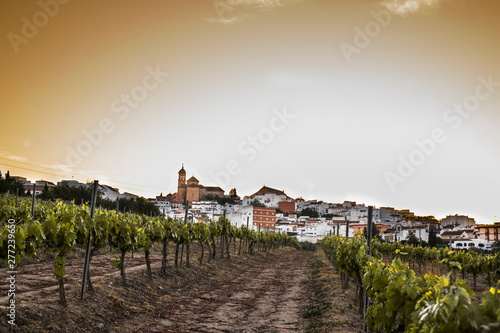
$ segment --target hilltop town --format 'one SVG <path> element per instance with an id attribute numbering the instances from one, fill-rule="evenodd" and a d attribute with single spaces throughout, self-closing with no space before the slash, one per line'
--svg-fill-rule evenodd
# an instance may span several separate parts
<path id="1" fill-rule="evenodd" d="M 193 175 L 188 178 L 183 164 L 178 173 L 177 192 L 165 195 L 161 194 L 147 200 L 155 205 L 164 217 L 183 219 L 186 215 L 186 201 L 188 205 L 188 220 L 209 222 L 223 216 L 227 217 L 236 228 L 244 225 L 256 230 L 283 232 L 296 237 L 298 241 L 319 242 L 327 235 L 336 234 L 352 237 L 363 232 L 368 222 L 368 205 L 347 200 L 341 203 L 331 203 L 318 200 L 307 200 L 289 197 L 284 191 L 264 185 L 253 194 L 241 197 L 237 195 L 236 189 L 231 189 L 227 195 L 219 186 L 205 186 Z M 391 207 L 373 207 L 372 221 L 376 226 L 382 240 L 389 242 L 411 240 L 433 246 L 445 243 L 452 248 L 465 249 L 472 247 L 487 249 L 499 238 L 500 221 L 489 224 L 477 224 L 474 218 L 462 215 L 449 215 L 439 221 L 433 216 L 417 216 L 408 209 L 398 209 Z M 31 182 L 23 177 L 9 176 L 13 179 L 24 184 L 26 191 L 33 191 L 37 195 L 57 185 L 51 182 L 42 180 Z M 103 197 L 113 201 L 121 198 L 136 200 L 138 196 L 128 192 L 120 193 L 118 189 L 101 183 L 100 188 Z M 81 186 L 86 184 L 73 180 L 64 180 L 58 183 L 71 186 Z"/>

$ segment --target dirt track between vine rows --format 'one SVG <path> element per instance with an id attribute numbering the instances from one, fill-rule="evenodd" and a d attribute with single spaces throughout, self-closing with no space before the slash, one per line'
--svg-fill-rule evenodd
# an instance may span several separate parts
<path id="1" fill-rule="evenodd" d="M 305 282 L 308 276 L 308 266 L 313 253 L 306 251 L 289 251 L 270 256 L 234 271 L 224 279 L 205 283 L 201 283 L 176 290 L 170 295 L 172 300 L 159 309 L 159 313 L 156 319 L 147 320 L 136 327 L 130 327 L 130 331 L 149 332 L 296 332 L 304 331 L 304 321 L 301 316 L 305 297 Z"/>
<path id="2" fill-rule="evenodd" d="M 56 278 L 53 273 L 53 261 L 50 260 L 39 263 L 24 264 L 17 269 L 18 282 L 16 286 L 16 296 L 28 301 L 38 297 L 57 293 L 58 287 L 58 283 Z M 119 276 L 119 270 L 112 268 L 111 263 L 114 255 L 109 253 L 96 255 L 92 260 L 91 267 L 91 273 L 92 281 L 95 281 L 115 276 Z M 66 265 L 66 273 L 64 277 L 65 288 L 80 286 L 83 267 L 83 250 L 81 250 L 82 254 L 82 258 L 78 258 L 68 259 Z M 132 259 L 131 253 L 127 253 L 126 262 L 128 272 L 140 270 L 144 270 L 146 266 L 143 254 L 137 252 Z M 7 270 L 0 270 L 0 306 L 7 304 L 8 277 Z M 154 264 L 161 262 L 161 255 L 157 250 L 151 257 L 151 262 Z"/>

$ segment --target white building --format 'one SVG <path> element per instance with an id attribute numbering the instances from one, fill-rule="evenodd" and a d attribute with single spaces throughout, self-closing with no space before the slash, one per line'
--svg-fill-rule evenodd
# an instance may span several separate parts
<path id="1" fill-rule="evenodd" d="M 130 199 L 137 199 L 139 196 L 136 195 L 128 192 L 125 192 L 121 194 L 120 193 L 119 198 Z"/>
<path id="2" fill-rule="evenodd" d="M 308 208 L 315 211 L 319 214 L 324 215 L 328 213 L 329 205 L 330 204 L 320 201 L 310 200 L 312 201 L 306 201 L 305 204 L 302 209 Z"/>
<path id="3" fill-rule="evenodd" d="M 159 199 L 163 197 L 157 197 L 156 199 L 150 200 L 160 211 L 163 216 L 168 216 L 168 214 L 172 212 L 172 207 L 169 200 Z"/>
<path id="4" fill-rule="evenodd" d="M 295 234 L 299 231 L 297 231 L 298 227 L 297 222 L 293 220 L 281 219 L 283 220 L 278 221 L 276 225 L 276 229 L 281 232 L 285 232 L 288 234 Z"/>
<path id="5" fill-rule="evenodd" d="M 211 215 L 219 214 L 223 213 L 223 206 L 222 206 L 215 201 L 193 201 L 191 204 L 191 208 L 195 210 L 197 210 L 202 214 L 206 214 L 206 215 L 211 217 Z"/>
<path id="6" fill-rule="evenodd" d="M 253 200 L 258 200 L 262 204 L 269 208 L 278 208 L 278 203 L 282 201 L 293 200 L 283 192 L 285 191 L 279 190 L 265 186 L 263 186 L 260 190 L 250 196 L 245 196 L 242 201 L 242 206 L 246 206 L 250 205 Z"/>
<path id="7" fill-rule="evenodd" d="M 108 199 L 112 201 L 116 201 L 118 197 L 119 198 L 120 198 L 120 194 L 118 189 L 104 184 L 99 184 L 99 191 L 100 189 L 103 193 L 103 197 Z M 73 186 L 78 186 L 76 185 L 70 185 Z"/>
<path id="8" fill-rule="evenodd" d="M 342 206 L 342 204 L 329 204 L 328 211 L 327 209 L 327 214 L 342 215 L 343 217 L 346 212 L 346 208 L 345 210 Z"/>
<path id="9" fill-rule="evenodd" d="M 410 227 L 399 224 L 397 226 L 387 230 L 385 233 L 381 234 L 381 236 L 384 241 L 391 242 L 397 241 L 400 242 L 407 239 L 409 234 L 414 234 L 417 239 L 424 241 L 428 243 L 429 241 L 429 228 L 425 226 L 416 226 Z"/>
<path id="10" fill-rule="evenodd" d="M 240 204 L 235 204 L 227 203 L 224 206 L 225 211 L 226 209 L 226 213 L 237 212 L 243 206 Z"/>
<path id="11" fill-rule="evenodd" d="M 474 219 L 467 216 L 461 215 L 455 214 L 457 215 L 449 215 L 441 220 L 441 226 L 444 227 L 450 225 L 454 226 L 452 227 L 467 228 L 474 227 L 475 225 L 475 221 Z"/>
<path id="12" fill-rule="evenodd" d="M 333 234 L 334 228 L 332 225 L 323 220 L 309 220 L 302 226 L 298 226 L 297 231 L 298 235 L 307 236 L 325 236 L 331 233 Z"/>
<path id="13" fill-rule="evenodd" d="M 452 249 L 461 250 L 465 250 L 474 248 L 478 249 L 482 249 L 487 251 L 491 250 L 491 245 L 492 247 L 493 242 L 490 242 L 483 239 L 471 239 L 464 237 L 459 238 L 461 239 L 452 240 L 451 247 Z"/>
<path id="14" fill-rule="evenodd" d="M 253 206 L 241 206 L 237 211 L 233 211 L 226 215 L 226 216 L 230 221 L 232 225 L 238 228 L 242 226 L 246 226 L 252 229 L 256 230 L 253 225 Z"/>
<path id="15" fill-rule="evenodd" d="M 302 226 L 299 225 L 297 228 L 297 235 L 294 237 L 300 242 L 306 242 L 317 243 L 321 241 L 325 237 L 331 234 L 335 234 L 334 230 L 334 226 L 330 224 L 325 221 L 320 221 L 316 222 L 309 222 Z M 352 229 L 349 236 L 353 237 Z M 344 235 L 345 233 L 345 225 L 344 227 Z"/>

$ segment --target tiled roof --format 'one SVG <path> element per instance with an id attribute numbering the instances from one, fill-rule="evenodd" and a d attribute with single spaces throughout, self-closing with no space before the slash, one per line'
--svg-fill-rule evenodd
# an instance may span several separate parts
<path id="1" fill-rule="evenodd" d="M 261 189 L 255 193 L 250 196 L 253 197 L 254 197 L 258 195 L 272 194 L 279 195 L 283 195 L 291 199 L 284 191 L 278 190 L 270 187 L 264 186 Z"/>

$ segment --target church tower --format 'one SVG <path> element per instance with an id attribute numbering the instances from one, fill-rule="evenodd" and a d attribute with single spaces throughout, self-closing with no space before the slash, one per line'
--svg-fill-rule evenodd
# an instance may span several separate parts
<path id="1" fill-rule="evenodd" d="M 184 168 L 184 164 L 182 164 L 182 167 L 178 173 L 179 174 L 178 181 L 178 190 L 182 185 L 186 185 L 186 172 Z"/>

